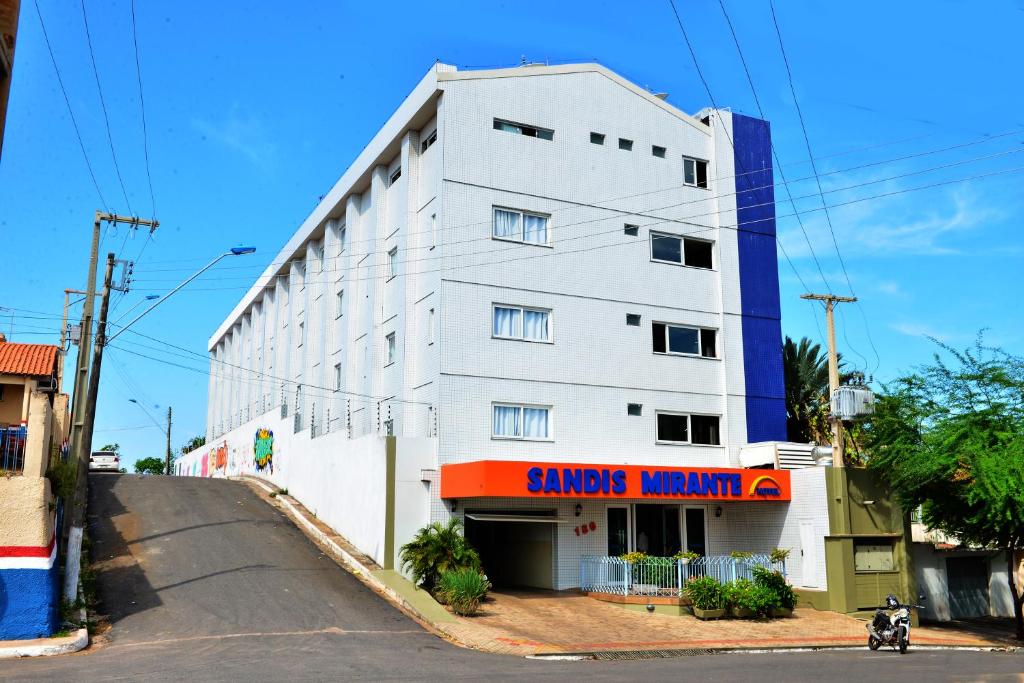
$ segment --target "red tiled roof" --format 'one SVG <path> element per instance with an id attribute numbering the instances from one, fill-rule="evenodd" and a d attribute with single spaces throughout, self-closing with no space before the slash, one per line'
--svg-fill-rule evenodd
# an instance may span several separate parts
<path id="1" fill-rule="evenodd" d="M 53 345 L 4 342 L 0 342 L 0 373 L 7 374 L 38 376 L 46 376 L 54 374 L 58 347 Z"/>

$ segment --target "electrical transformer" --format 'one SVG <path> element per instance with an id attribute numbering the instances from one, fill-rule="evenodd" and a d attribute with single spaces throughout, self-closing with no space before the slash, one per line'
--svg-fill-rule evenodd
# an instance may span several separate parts
<path id="1" fill-rule="evenodd" d="M 874 410 L 874 394 L 870 389 L 864 386 L 841 386 L 833 392 L 831 399 L 831 414 L 843 420 L 850 420 L 872 414 Z"/>

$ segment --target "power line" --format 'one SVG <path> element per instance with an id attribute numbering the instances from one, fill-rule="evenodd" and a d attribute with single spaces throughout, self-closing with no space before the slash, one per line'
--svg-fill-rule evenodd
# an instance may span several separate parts
<path id="1" fill-rule="evenodd" d="M 44 39 L 56 76 L 60 88 L 86 165 L 102 206 L 110 210 L 101 190 L 87 152 L 65 87 L 60 72 L 46 29 L 44 20 L 40 9 L 38 0 L 33 0 L 40 23 Z"/>
<path id="2" fill-rule="evenodd" d="M 795 89 L 791 70 L 776 16 L 773 0 L 769 0 L 773 22 L 777 35 L 790 89 L 798 116 L 810 163 L 824 207 L 825 203 L 821 184 L 802 111 Z M 838 259 L 851 294 L 855 295 L 836 237 L 828 210 L 826 207 L 824 213 Z"/>
<path id="3" fill-rule="evenodd" d="M 129 213 L 134 216 L 128 197 L 120 170 L 116 155 L 108 113 L 103 94 L 92 44 L 85 3 L 85 0 L 81 0 L 81 7 L 90 58 L 99 96 L 109 144 L 115 170 Z"/>
<path id="4" fill-rule="evenodd" d="M 864 202 L 952 184 L 1024 171 L 1024 166 L 1011 168 L 942 181 L 924 185 L 896 190 L 828 205 L 829 208 L 837 208 Z M 531 259 L 565 255 L 630 244 L 646 244 L 646 241 L 633 240 L 626 242 L 619 242 L 580 249 L 561 251 L 545 250 L 545 253 L 502 260 L 460 265 L 440 268 L 432 270 L 416 271 L 411 275 L 417 275 L 513 262 Z M 188 290 L 193 292 L 250 289 L 256 285 L 240 286 L 195 288 Z M 383 275 L 355 278 L 347 281 L 365 281 L 393 277 L 387 273 Z M 704 227 L 696 232 L 720 229 L 735 229 L 735 226 Z M 804 214 L 824 211 L 823 207 L 816 207 L 800 212 Z M 745 224 L 752 224 L 773 218 L 748 220 Z M 166 290 L 152 289 L 143 289 L 138 291 L 159 292 Z M 410 273 L 397 273 L 398 278 Z M 794 214 L 782 214 L 782 218 L 789 217 Z M 679 236 L 683 236 L 696 233 L 680 233 Z M 272 277 L 288 277 L 284 274 Z"/>
<path id="5" fill-rule="evenodd" d="M 132 31 L 138 87 L 139 91 L 141 118 L 144 146 L 145 164 L 151 204 L 151 218 L 156 219 L 156 210 L 150 166 L 148 136 L 140 61 L 137 30 L 135 0 L 131 0 L 130 5 L 131 9 Z"/>

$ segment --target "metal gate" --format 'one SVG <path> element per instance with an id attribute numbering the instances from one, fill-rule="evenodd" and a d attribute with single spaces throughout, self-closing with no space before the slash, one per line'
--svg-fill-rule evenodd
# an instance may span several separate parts
<path id="1" fill-rule="evenodd" d="M 986 557 L 974 557 L 946 558 L 947 576 L 951 617 L 954 619 L 968 617 L 988 616 L 990 612 L 988 580 L 988 561 Z"/>

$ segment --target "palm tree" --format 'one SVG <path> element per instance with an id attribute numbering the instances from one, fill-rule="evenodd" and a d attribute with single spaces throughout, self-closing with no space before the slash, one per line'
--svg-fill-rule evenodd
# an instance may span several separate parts
<path id="1" fill-rule="evenodd" d="M 480 558 L 476 550 L 471 547 L 462 534 L 462 523 L 456 518 L 451 518 L 446 526 L 436 522 L 421 528 L 413 539 L 401 547 L 400 554 L 403 569 L 411 573 L 415 583 L 430 591 L 436 586 L 443 573 L 458 569 L 473 569 L 479 571 L 481 566 Z"/>
<path id="2" fill-rule="evenodd" d="M 823 444 L 830 441 L 828 421 L 829 406 L 828 395 L 829 384 L 827 354 L 823 353 L 819 344 L 813 344 L 806 336 L 796 343 L 787 335 L 783 348 L 783 358 L 788 440 L 795 442 L 808 442 L 813 440 Z"/>

